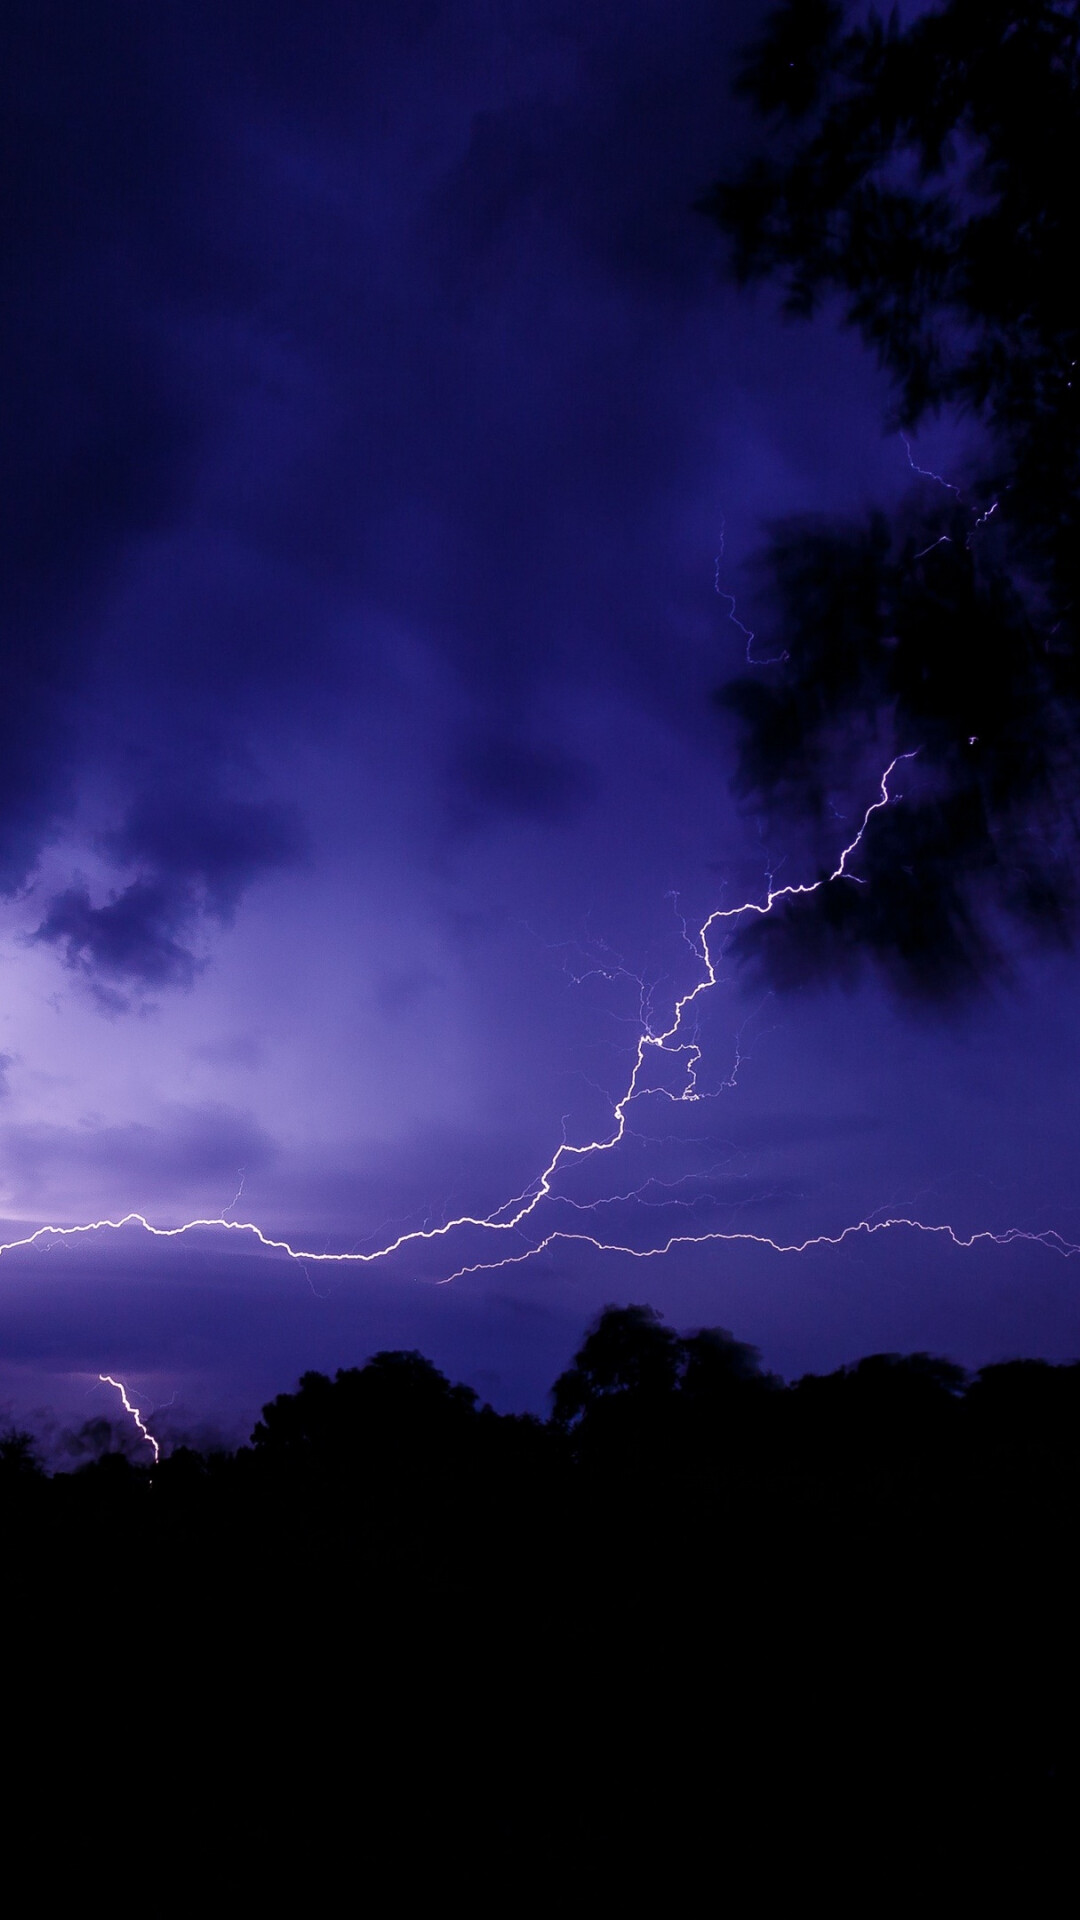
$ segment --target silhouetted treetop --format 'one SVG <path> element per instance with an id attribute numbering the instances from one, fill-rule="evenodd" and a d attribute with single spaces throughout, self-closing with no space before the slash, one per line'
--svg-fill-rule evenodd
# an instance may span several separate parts
<path id="1" fill-rule="evenodd" d="M 942 1420 L 957 1415 L 967 1383 L 966 1370 L 945 1358 L 924 1353 L 907 1354 L 884 1353 L 867 1356 L 826 1376 L 803 1375 L 792 1392 L 809 1427 L 833 1427 L 848 1446 L 870 1432 L 899 1435 L 907 1441 L 915 1428 L 936 1434 Z"/>
<path id="2" fill-rule="evenodd" d="M 983 1367 L 969 1387 L 965 1398 L 968 1421 L 979 1438 L 1011 1452 L 1042 1453 L 1057 1461 L 1067 1461 L 1080 1473 L 1080 1363 L 1056 1366 L 1040 1359 L 1016 1359 Z"/>
<path id="3" fill-rule="evenodd" d="M 0 1432 L 0 1485 L 10 1487 L 17 1484 L 23 1484 L 44 1478 L 44 1471 L 39 1459 L 35 1439 L 32 1433 L 24 1429 L 9 1427 Z"/>
<path id="4" fill-rule="evenodd" d="M 1030 1534 L 1029 1513 L 1075 1531 L 1080 1474 L 1080 1365 L 1016 1359 L 987 1366 L 973 1376 L 949 1359 L 926 1353 L 878 1353 L 787 1385 L 763 1369 L 757 1349 L 720 1327 L 677 1332 L 650 1305 L 608 1305 L 588 1326 L 570 1365 L 552 1387 L 553 1419 L 495 1413 L 417 1352 L 383 1352 L 334 1376 L 312 1371 L 266 1406 L 250 1447 L 231 1454 L 178 1446 L 158 1464 L 135 1463 L 115 1449 L 73 1471 L 44 1474 L 26 1432 L 0 1436 L 0 1517 L 83 1551 L 87 1542 L 129 1540 L 130 1550 L 108 1553 L 109 1582 L 123 1589 L 130 1560 L 160 1547 L 173 1579 L 192 1553 L 239 1568 L 247 1557 L 261 1580 L 307 1582 L 310 1566 L 321 1566 L 329 1592 L 377 1584 L 393 1609 L 412 1595 L 422 1607 L 432 1585 L 479 1594 L 486 1580 L 499 1607 L 516 1580 L 617 1579 L 643 1553 L 664 1580 L 664 1555 L 719 1566 L 788 1536 L 822 1559 L 874 1535 L 911 1544 L 925 1518 L 949 1530 L 957 1513 L 991 1530 L 1001 1496 Z"/>
<path id="5" fill-rule="evenodd" d="M 628 1395 L 641 1402 L 659 1402 L 675 1391 L 679 1376 L 681 1345 L 675 1332 L 665 1326 L 658 1311 L 646 1305 L 630 1305 L 623 1307 L 609 1306 L 593 1321 L 569 1369 L 557 1378 L 552 1391 L 553 1416 L 559 1425 L 571 1426 L 604 1400 Z"/>
<path id="6" fill-rule="evenodd" d="M 320 1372 L 305 1372 L 295 1393 L 279 1395 L 263 1409 L 263 1417 L 252 1435 L 255 1452 L 265 1464 L 319 1470 L 354 1465 L 360 1456 L 391 1455 L 399 1464 L 421 1452 L 453 1443 L 469 1430 L 477 1418 L 475 1391 L 462 1384 L 452 1385 L 432 1362 L 416 1351 L 385 1351 L 376 1354 L 361 1368 L 339 1369 L 333 1380 Z"/>
<path id="7" fill-rule="evenodd" d="M 664 1325 L 661 1314 L 647 1305 L 607 1306 L 592 1322 L 570 1368 L 557 1378 L 552 1391 L 553 1422 L 588 1446 L 617 1447 L 625 1441 L 657 1444 L 662 1433 L 670 1443 L 679 1434 L 685 1438 L 694 1424 L 729 1409 L 732 1402 L 780 1383 L 762 1371 L 758 1351 L 721 1328 L 708 1328 L 683 1336 Z"/>
<path id="8" fill-rule="evenodd" d="M 728 1396 L 733 1389 L 744 1387 L 777 1387 L 780 1383 L 776 1376 L 762 1372 L 760 1352 L 755 1346 L 738 1341 L 726 1328 L 708 1327 L 683 1337 L 680 1343 L 682 1352 L 681 1391 L 691 1400 L 704 1400 L 713 1396 Z"/>

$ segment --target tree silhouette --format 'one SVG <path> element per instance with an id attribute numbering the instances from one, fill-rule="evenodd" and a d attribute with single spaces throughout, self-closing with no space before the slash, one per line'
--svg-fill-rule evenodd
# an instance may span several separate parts
<path id="1" fill-rule="evenodd" d="M 559 1426 L 574 1427 L 614 1401 L 624 1401 L 638 1409 L 662 1406 L 677 1390 L 682 1344 L 657 1311 L 646 1304 L 606 1307 L 592 1323 L 569 1369 L 557 1378 L 552 1391 L 553 1417 Z"/>
<path id="2" fill-rule="evenodd" d="M 350 1841 L 392 1838 L 395 1874 L 418 1848 L 474 1868 L 501 1834 L 512 1858 L 587 1856 L 607 1889 L 614 1864 L 636 1879 L 651 1845 L 670 1886 L 673 1831 L 686 1858 L 715 1868 L 717 1841 L 764 1808 L 768 1839 L 804 1821 L 828 1839 L 865 1827 L 890 1859 L 937 1821 L 971 1870 L 964 1807 L 976 1806 L 998 1833 L 1074 1842 L 1080 1685 L 1074 1606 L 1080 1554 L 1080 1366 L 1006 1360 L 975 1375 L 931 1354 L 878 1354 L 786 1387 L 763 1371 L 755 1350 L 720 1328 L 677 1333 L 648 1305 L 608 1306 L 590 1326 L 553 1393 L 557 1422 L 495 1415 L 418 1353 L 383 1353 L 332 1378 L 312 1372 L 265 1408 L 252 1445 L 229 1456 L 179 1448 L 153 1468 L 112 1453 L 50 1476 L 26 1469 L 33 1450 L 18 1432 L 0 1452 L 1 1615 L 17 1678 L 60 1678 L 59 1700 L 101 1695 L 123 1738 L 118 1764 L 131 1766 L 132 1714 L 143 1696 L 196 1727 L 194 1748 L 161 1738 L 151 1757 L 157 1795 L 178 1757 L 202 1795 L 204 1730 L 241 1719 L 256 1744 L 252 1775 L 261 1819 L 293 1820 L 296 1778 L 314 1783 L 317 1835 L 330 1805 Z"/>
<path id="3" fill-rule="evenodd" d="M 953 0 L 911 22 L 859 20 L 831 0 L 786 0 L 747 59 L 738 86 L 770 125 L 770 149 L 715 186 L 699 204 L 730 236 L 737 276 L 778 282 L 789 315 L 806 315 L 830 301 L 875 352 L 893 387 L 895 428 L 910 430 L 942 412 L 969 421 L 979 449 L 960 486 L 924 482 L 899 515 L 846 526 L 793 521 L 774 529 L 762 566 L 785 659 L 737 680 L 719 695 L 740 727 L 737 787 L 750 803 L 807 823 L 813 843 L 861 782 L 895 752 L 913 753 L 902 804 L 875 823 L 858 868 L 868 887 L 840 879 L 739 934 L 741 955 L 781 984 L 878 962 L 901 989 L 931 996 L 952 993 L 1005 966 L 1004 921 L 1042 938 L 1066 939 L 1076 922 L 1080 682 L 1076 628 L 1080 522 L 1080 331 L 1070 285 L 1080 226 L 1073 181 L 1080 123 L 1080 12 L 1073 0 Z"/>
<path id="4" fill-rule="evenodd" d="M 39 1459 L 34 1435 L 29 1431 L 11 1426 L 0 1432 L 0 1486 L 9 1491 L 44 1479 L 44 1470 Z"/>
<path id="5" fill-rule="evenodd" d="M 711 1473 L 718 1458 L 728 1459 L 737 1432 L 759 1434 L 755 1408 L 763 1395 L 781 1384 L 761 1369 L 759 1353 L 721 1328 L 708 1328 L 680 1337 L 653 1307 L 642 1305 L 607 1306 L 592 1322 L 570 1368 L 557 1378 L 552 1391 L 553 1424 L 568 1436 L 573 1459 L 591 1473 L 599 1473 L 611 1497 L 611 1476 L 638 1499 L 649 1487 L 661 1505 L 681 1501 L 680 1487 L 696 1498 L 702 1473 Z"/>
<path id="6" fill-rule="evenodd" d="M 262 1465 L 302 1476 L 349 1473 L 374 1461 L 394 1472 L 437 1449 L 459 1444 L 476 1419 L 476 1392 L 462 1384 L 452 1385 L 433 1363 L 416 1351 L 380 1351 L 362 1368 L 339 1369 L 334 1379 L 314 1371 L 303 1375 L 296 1393 L 283 1394 L 267 1405 L 252 1437 L 255 1450 Z"/>

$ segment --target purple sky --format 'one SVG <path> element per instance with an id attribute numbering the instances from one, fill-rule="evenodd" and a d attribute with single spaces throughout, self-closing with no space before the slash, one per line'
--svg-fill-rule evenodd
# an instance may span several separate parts
<path id="1" fill-rule="evenodd" d="M 558 1145 L 606 1134 L 634 1056 L 643 978 L 658 1018 L 696 978 L 679 922 L 763 893 L 767 868 L 800 880 L 799 849 L 768 844 L 729 798 L 732 748 L 709 694 L 743 659 L 726 592 L 754 625 L 748 565 L 770 514 L 895 500 L 910 478 L 902 445 L 882 432 L 883 387 L 853 340 L 829 321 L 794 330 L 724 281 L 722 242 L 689 205 L 754 134 L 727 98 L 733 50 L 761 17 L 757 4 L 338 3 L 39 6 L 15 0 L 3 23 L 9 293 L 1 322 L 16 395 L 2 428 L 6 698 L 0 724 L 1 1189 L 5 1237 L 138 1209 L 161 1226 L 227 1210 L 315 1251 L 378 1247 L 405 1229 L 489 1210 L 529 1185 Z M 73 1417 L 115 1410 L 98 1372 L 120 1374 L 175 1423 L 234 1425 L 306 1367 L 355 1364 L 380 1345 L 418 1346 L 502 1407 L 535 1405 L 604 1300 L 649 1299 L 679 1324 L 724 1323 L 787 1374 L 881 1348 L 931 1347 L 972 1364 L 1018 1351 L 1077 1354 L 1076 1264 L 1031 1244 L 958 1250 L 903 1229 L 800 1256 L 717 1242 L 639 1264 L 563 1242 L 525 1264 L 439 1284 L 460 1265 L 497 1256 L 474 1232 L 363 1267 L 299 1267 L 218 1232 L 162 1245 L 133 1230 L 2 1255 L 0 1262 L 0 1403 Z M 569 1174 L 570 1198 L 607 1198 L 593 1229 L 641 1248 L 695 1227 L 797 1240 L 894 1211 L 958 1229 L 1078 1232 L 1071 1154 L 1080 1105 L 1074 961 L 1019 962 L 1014 992 L 939 1023 L 905 1017 L 875 988 L 762 1001 L 727 974 L 700 1007 L 702 1102 L 638 1101 L 627 1146 Z M 582 1220 L 564 1208 L 531 1219 L 533 1237 Z"/>

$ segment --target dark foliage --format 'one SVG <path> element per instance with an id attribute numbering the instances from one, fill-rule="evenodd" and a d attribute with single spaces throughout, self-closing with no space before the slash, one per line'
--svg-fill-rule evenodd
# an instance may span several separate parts
<path id="1" fill-rule="evenodd" d="M 38 1459 L 33 1435 L 25 1430 L 9 1428 L 0 1433 L 0 1486 L 9 1489 L 43 1477 L 43 1470 Z"/>
<path id="2" fill-rule="evenodd" d="M 1080 1367 L 1014 1360 L 975 1375 L 931 1355 L 879 1355 L 788 1387 L 762 1370 L 756 1351 L 718 1328 L 678 1335 L 642 1305 L 606 1309 L 554 1387 L 552 1421 L 497 1415 L 417 1353 L 383 1353 L 332 1378 L 313 1372 L 267 1406 L 250 1446 L 230 1456 L 180 1448 L 151 1468 L 116 1452 L 52 1478 L 35 1466 L 31 1439 L 13 1432 L 0 1443 L 0 1532 L 9 1687 L 7 1731 L 27 1770 L 25 1725 L 92 1724 L 95 1763 L 66 1759 L 80 1796 L 146 1793 L 138 1830 L 185 1807 L 195 1857 L 223 1811 L 245 1873 L 278 1878 L 303 1834 L 305 1878 L 346 1852 L 410 1878 L 423 1869 L 513 1888 L 577 1861 L 630 1893 L 663 1869 L 673 1831 L 685 1868 L 731 1850 L 780 1847 L 774 1874 L 816 1875 L 837 1846 L 847 1863 L 864 1844 L 921 1864 L 947 1844 L 968 1875 L 1036 1838 L 1042 1859 L 1070 1830 L 1078 1781 L 1075 1598 L 1080 1542 Z M 31 1721 L 12 1719 L 13 1665 L 30 1682 Z"/>
<path id="3" fill-rule="evenodd" d="M 731 238 L 737 275 L 778 282 L 792 316 L 833 301 L 877 355 L 893 386 L 896 428 L 912 429 L 941 412 L 970 420 L 981 450 L 961 486 L 925 480 L 895 525 L 878 516 L 865 525 L 787 524 L 776 529 L 763 561 L 784 659 L 722 690 L 740 728 L 739 788 L 750 802 L 819 830 L 896 751 L 916 753 L 901 807 L 876 826 L 857 870 L 871 885 L 839 880 L 740 935 L 742 955 L 782 984 L 874 959 L 902 989 L 944 996 L 1000 970 L 1009 922 L 1040 938 L 1066 938 L 1075 927 L 1080 678 L 1076 625 L 1080 523 L 1080 337 L 1071 285 L 1080 229 L 1074 182 L 1080 145 L 1080 11 L 1073 0 L 951 0 L 909 22 L 862 18 L 824 0 L 786 0 L 745 65 L 740 88 L 771 123 L 769 147 L 701 202 Z"/>

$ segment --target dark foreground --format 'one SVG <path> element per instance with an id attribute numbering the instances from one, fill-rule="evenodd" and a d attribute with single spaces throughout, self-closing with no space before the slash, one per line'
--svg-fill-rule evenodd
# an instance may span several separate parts
<path id="1" fill-rule="evenodd" d="M 644 1307 L 602 1315 L 554 1392 L 552 1421 L 495 1414 L 416 1354 L 384 1354 L 331 1380 L 315 1374 L 267 1407 L 250 1446 L 228 1456 L 180 1449 L 149 1471 L 116 1452 L 77 1472 L 45 1476 L 20 1438 L 8 1436 L 0 1468 L 10 1832 L 45 1806 L 62 1845 L 40 1870 L 137 1875 L 138 1901 L 215 1885 L 215 1899 L 322 1902 L 349 1872 L 384 1907 L 434 1885 L 470 1901 L 548 1905 L 634 1898 L 680 1912 L 742 1889 L 735 1906 L 770 1904 L 789 1886 L 867 1908 L 910 1877 L 943 1896 L 986 1875 L 1028 1897 L 1077 1834 L 1080 1368 L 1017 1360 L 974 1376 L 928 1356 L 881 1356 L 786 1388 L 759 1370 L 754 1353 L 716 1330 L 680 1340 Z"/>

